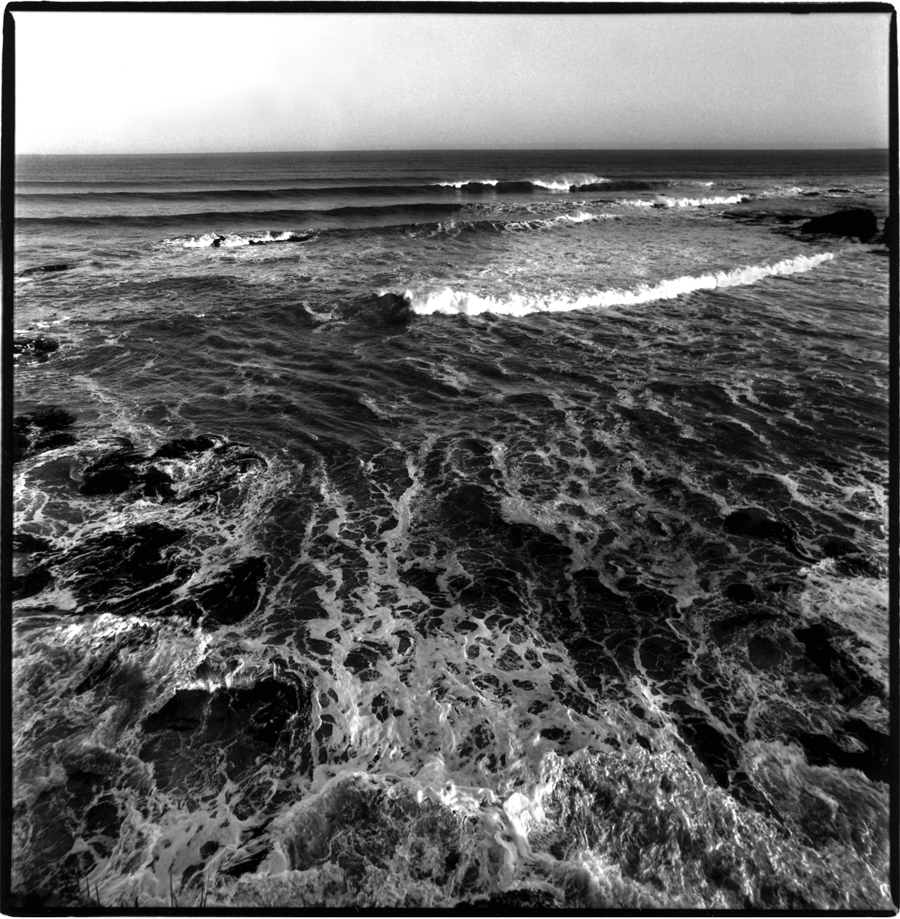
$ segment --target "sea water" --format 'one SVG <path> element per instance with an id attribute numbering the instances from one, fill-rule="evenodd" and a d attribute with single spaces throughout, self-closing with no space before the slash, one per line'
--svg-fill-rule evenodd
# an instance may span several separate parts
<path id="1" fill-rule="evenodd" d="M 879 241 L 800 233 L 806 219 L 855 206 L 887 215 L 886 152 L 451 152 L 17 158 L 15 213 L 15 475 L 13 892 L 21 904 L 129 906 L 744 908 L 888 908 L 888 668 L 886 564 L 888 257 Z"/>

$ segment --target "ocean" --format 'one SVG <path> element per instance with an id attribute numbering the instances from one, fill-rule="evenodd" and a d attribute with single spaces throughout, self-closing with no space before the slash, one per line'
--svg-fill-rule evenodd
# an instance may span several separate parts
<path id="1" fill-rule="evenodd" d="M 12 894 L 19 907 L 457 907 L 473 909 L 889 909 L 889 668 L 887 558 L 889 253 L 880 238 L 889 203 L 887 151 L 550 151 L 17 157 L 15 263 Z M 873 233 L 813 233 L 806 222 L 848 208 L 868 210 Z"/>

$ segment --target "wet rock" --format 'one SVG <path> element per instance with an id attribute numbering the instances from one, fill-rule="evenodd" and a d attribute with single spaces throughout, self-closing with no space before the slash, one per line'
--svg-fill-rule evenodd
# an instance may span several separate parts
<path id="1" fill-rule="evenodd" d="M 689 744 L 697 757 L 720 787 L 729 788 L 730 776 L 737 768 L 737 756 L 727 738 L 709 723 L 697 712 L 684 703 L 679 703 L 674 706 L 680 712 L 679 731 Z"/>
<path id="2" fill-rule="evenodd" d="M 728 617 L 712 624 L 711 629 L 714 637 L 720 645 L 732 639 L 736 633 L 750 625 L 765 623 L 778 618 L 775 614 L 764 612 L 748 612 Z"/>
<path id="3" fill-rule="evenodd" d="M 164 501 L 175 499 L 175 492 L 173 488 L 173 480 L 168 474 L 154 467 L 150 467 L 143 475 L 143 492 L 146 497 L 157 497 Z"/>
<path id="4" fill-rule="evenodd" d="M 845 576 L 860 576 L 877 578 L 886 575 L 886 566 L 865 554 L 858 546 L 851 541 L 842 537 L 830 536 L 820 540 L 820 547 L 826 557 L 835 559 L 835 572 Z"/>
<path id="5" fill-rule="evenodd" d="M 45 431 L 58 431 L 75 423 L 76 419 L 75 415 L 57 406 L 48 406 L 25 415 L 19 416 L 17 420 L 21 419 L 33 426 Z"/>
<path id="6" fill-rule="evenodd" d="M 795 629 L 793 634 L 804 646 L 807 656 L 824 675 L 829 678 L 839 692 L 845 704 L 852 706 L 871 695 L 882 696 L 883 692 L 880 684 L 859 667 L 848 654 L 836 646 L 842 639 L 837 627 L 822 621 L 806 627 Z M 852 634 L 843 637 L 852 641 Z"/>
<path id="7" fill-rule="evenodd" d="M 178 562 L 177 554 L 169 549 L 187 534 L 185 530 L 166 527 L 156 523 L 144 523 L 127 530 L 101 533 L 71 550 L 60 563 L 59 570 L 66 575 L 73 591 L 83 605 L 79 612 L 92 612 L 103 608 L 126 614 L 138 610 L 148 615 L 167 602 L 173 590 L 192 573 Z"/>
<path id="8" fill-rule="evenodd" d="M 17 533 L 13 535 L 13 552 L 22 554 L 41 553 L 52 551 L 53 547 L 49 540 L 29 533 Z"/>
<path id="9" fill-rule="evenodd" d="M 258 606 L 261 594 L 261 586 L 268 572 L 268 565 L 263 557 L 251 557 L 235 564 L 215 581 L 199 590 L 195 595 L 197 602 L 206 613 L 209 621 L 218 624 L 235 624 L 250 615 Z"/>
<path id="10" fill-rule="evenodd" d="M 763 636 L 754 636 L 748 644 L 748 655 L 751 663 L 755 668 L 765 671 L 775 669 L 781 662 L 784 656 L 783 650 L 773 639 Z"/>
<path id="11" fill-rule="evenodd" d="M 759 508 L 745 508 L 733 512 L 726 517 L 723 525 L 726 532 L 739 536 L 769 541 L 780 545 L 793 554 L 806 561 L 810 560 L 798 547 L 793 529 L 789 525 L 771 518 Z"/>
<path id="12" fill-rule="evenodd" d="M 682 674 L 689 657 L 688 650 L 685 643 L 677 638 L 674 634 L 660 634 L 647 638 L 640 643 L 640 659 L 646 673 L 650 677 L 655 680 L 669 680 Z"/>
<path id="13" fill-rule="evenodd" d="M 505 891 L 488 896 L 467 901 L 460 901 L 456 904 L 455 909 L 482 909 L 494 912 L 498 910 L 509 911 L 558 909 L 559 903 L 550 891 L 528 888 L 519 888 Z"/>
<path id="14" fill-rule="evenodd" d="M 877 220 L 874 213 L 870 210 L 862 208 L 854 208 L 836 212 L 811 219 L 799 227 L 799 232 L 805 234 L 824 234 L 858 238 L 862 243 L 870 239 L 877 233 Z"/>
<path id="15" fill-rule="evenodd" d="M 39 566 L 22 575 L 12 576 L 12 596 L 15 600 L 27 598 L 39 593 L 48 587 L 54 580 L 52 573 L 44 566 Z"/>
<path id="16" fill-rule="evenodd" d="M 31 440 L 24 430 L 14 428 L 13 433 L 13 462 L 17 463 L 24 459 L 29 455 L 31 447 Z"/>
<path id="17" fill-rule="evenodd" d="M 109 454 L 84 469 L 81 489 L 81 493 L 87 495 L 118 494 L 126 491 L 139 481 L 140 477 L 134 467 L 146 459 L 142 454 L 130 447 L 124 447 Z"/>
<path id="18" fill-rule="evenodd" d="M 310 703 L 308 690 L 301 684 L 268 677 L 248 686 L 215 689 L 212 693 L 202 689 L 179 689 L 161 708 L 147 716 L 142 722 L 143 732 L 150 737 L 140 750 L 141 760 L 154 763 L 154 776 L 158 789 L 175 788 L 182 793 L 194 783 L 251 782 L 258 769 L 257 757 L 270 755 L 274 749 L 287 741 L 292 730 L 308 731 Z M 267 785 L 272 781 L 270 776 L 261 780 Z M 222 767 L 213 765 L 218 760 Z"/>
<path id="19" fill-rule="evenodd" d="M 150 458 L 155 459 L 160 458 L 169 459 L 181 459 L 213 449 L 221 444 L 221 440 L 210 435 L 201 435 L 195 438 L 180 438 L 169 441 L 160 446 Z"/>
<path id="20" fill-rule="evenodd" d="M 749 584 L 743 583 L 731 583 L 725 589 L 725 594 L 728 599 L 735 603 L 742 604 L 753 602 L 755 598 L 755 593 L 753 589 Z"/>
<path id="21" fill-rule="evenodd" d="M 858 739 L 867 749 L 863 750 L 848 749 L 832 737 L 824 734 L 802 733 L 797 737 L 811 765 L 856 769 L 874 781 L 888 783 L 895 777 L 890 767 L 890 737 L 872 729 L 862 721 L 852 719 L 844 725 L 842 733 Z"/>
<path id="22" fill-rule="evenodd" d="M 470 527 L 478 527 L 487 525 L 493 520 L 497 510 L 496 502 L 484 486 L 473 484 L 462 484 L 453 489 L 447 496 L 445 500 L 445 508 L 453 526 L 464 530 Z"/>
<path id="23" fill-rule="evenodd" d="M 59 341 L 45 336 L 38 335 L 34 336 L 15 336 L 12 348 L 14 363 L 42 363 L 47 361 L 52 353 L 59 349 Z"/>
<path id="24" fill-rule="evenodd" d="M 47 406 L 33 412 L 16 416 L 13 421 L 13 448 L 14 462 L 18 462 L 31 455 L 50 449 L 75 443 L 77 439 L 64 429 L 73 425 L 76 419 L 73 414 L 56 406 Z"/>
<path id="25" fill-rule="evenodd" d="M 43 273 L 60 272 L 60 271 L 69 270 L 72 266 L 66 263 L 56 263 L 48 265 L 37 266 L 20 271 L 20 276 L 26 276 Z"/>

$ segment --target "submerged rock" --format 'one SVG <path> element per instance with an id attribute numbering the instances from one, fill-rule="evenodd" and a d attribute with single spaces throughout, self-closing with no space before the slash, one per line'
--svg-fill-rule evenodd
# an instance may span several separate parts
<path id="1" fill-rule="evenodd" d="M 39 566 L 22 575 L 16 575 L 12 577 L 12 599 L 22 599 L 32 596 L 41 592 L 53 582 L 54 578 L 49 569 L 44 566 Z"/>
<path id="2" fill-rule="evenodd" d="M 56 263 L 52 264 L 32 267 L 24 270 L 20 272 L 20 276 L 26 276 L 43 273 L 58 272 L 70 269 L 72 266 L 66 263 Z"/>
<path id="3" fill-rule="evenodd" d="M 833 684 L 840 694 L 845 704 L 852 707 L 870 696 L 883 697 L 883 692 L 879 683 L 854 662 L 851 656 L 837 646 L 842 640 L 839 627 L 823 621 L 794 630 L 794 634 L 804 647 L 808 658 Z M 853 640 L 853 636 L 848 634 L 847 640 Z"/>
<path id="4" fill-rule="evenodd" d="M 255 811 L 252 794 L 253 784 L 269 787 L 272 778 L 268 771 L 260 777 L 258 758 L 265 755 L 270 766 L 279 761 L 271 759 L 276 748 L 283 747 L 285 753 L 305 738 L 309 730 L 310 695 L 307 687 L 298 681 L 290 682 L 268 676 L 250 685 L 212 689 L 179 689 L 157 710 L 144 717 L 142 728 L 147 738 L 139 753 L 141 760 L 152 763 L 155 783 L 160 790 L 176 789 L 179 794 L 214 793 L 228 781 L 243 784 L 239 816 L 244 819 Z"/>
<path id="5" fill-rule="evenodd" d="M 18 462 L 34 454 L 61 446 L 71 445 L 77 441 L 74 435 L 64 429 L 74 424 L 76 419 L 73 414 L 57 406 L 47 406 L 33 412 L 16 416 L 13 422 L 13 452 L 14 462 Z"/>
<path id="6" fill-rule="evenodd" d="M 151 459 L 182 459 L 220 446 L 224 442 L 219 438 L 209 435 L 201 435 L 195 438 L 177 438 L 165 443 L 154 452 Z"/>
<path id="7" fill-rule="evenodd" d="M 779 544 L 793 554 L 804 560 L 809 560 L 807 556 L 799 549 L 794 531 L 789 525 L 771 518 L 759 508 L 745 508 L 733 512 L 726 517 L 723 525 L 726 532 L 740 536 L 770 541 Z"/>
<path id="8" fill-rule="evenodd" d="M 840 211 L 811 219 L 799 227 L 799 232 L 805 234 L 824 234 L 857 238 L 862 242 L 869 240 L 877 233 L 877 219 L 872 211 L 864 208 L 855 208 Z"/>
<path id="9" fill-rule="evenodd" d="M 12 347 L 14 363 L 37 363 L 46 362 L 51 354 L 59 349 L 59 341 L 45 336 L 38 335 L 34 336 L 15 336 Z"/>
<path id="10" fill-rule="evenodd" d="M 187 535 L 187 530 L 166 527 L 157 523 L 141 523 L 129 529 L 102 533 L 73 548 L 60 563 L 59 568 L 81 605 L 79 612 L 85 613 L 104 609 L 124 613 L 138 611 L 149 615 L 169 600 L 173 591 L 192 575 L 192 570 L 182 563 L 172 545 Z"/>
<path id="11" fill-rule="evenodd" d="M 236 563 L 216 580 L 200 589 L 195 596 L 197 603 L 207 614 L 209 621 L 218 624 L 234 624 L 244 619 L 255 610 L 259 603 L 263 585 L 269 566 L 262 557 L 252 557 Z"/>
<path id="12" fill-rule="evenodd" d="M 47 539 L 28 533 L 17 533 L 13 535 L 13 552 L 22 554 L 41 553 L 52 551 L 52 545 Z"/>
<path id="13" fill-rule="evenodd" d="M 193 499 L 218 493 L 231 484 L 235 476 L 257 466 L 266 467 L 266 460 L 242 445 L 228 442 L 212 435 L 203 435 L 190 439 L 175 439 L 165 443 L 152 454 L 146 454 L 136 449 L 129 443 L 103 456 L 84 469 L 81 493 L 87 495 L 106 495 L 133 492 L 135 497 L 155 498 L 162 502 Z M 185 484 L 180 495 L 176 493 L 174 480 L 164 467 L 166 461 L 181 460 L 191 464 L 188 473 L 180 480 Z M 189 488 L 193 480 L 195 487 Z"/>
<path id="14" fill-rule="evenodd" d="M 84 495 L 116 494 L 124 492 L 137 482 L 140 477 L 135 467 L 144 460 L 144 456 L 130 447 L 124 447 L 109 454 L 84 469 L 83 481 L 80 491 Z"/>

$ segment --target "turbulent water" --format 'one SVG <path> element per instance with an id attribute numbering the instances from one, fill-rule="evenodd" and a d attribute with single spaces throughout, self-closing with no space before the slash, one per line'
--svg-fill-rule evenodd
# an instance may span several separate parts
<path id="1" fill-rule="evenodd" d="M 118 906 L 280 906 L 889 909 L 889 726 L 886 558 L 888 256 L 881 241 L 800 232 L 806 219 L 853 207 L 887 215 L 886 152 L 551 152 L 18 158 L 15 209 L 15 473 L 13 894 L 23 904 Z"/>

